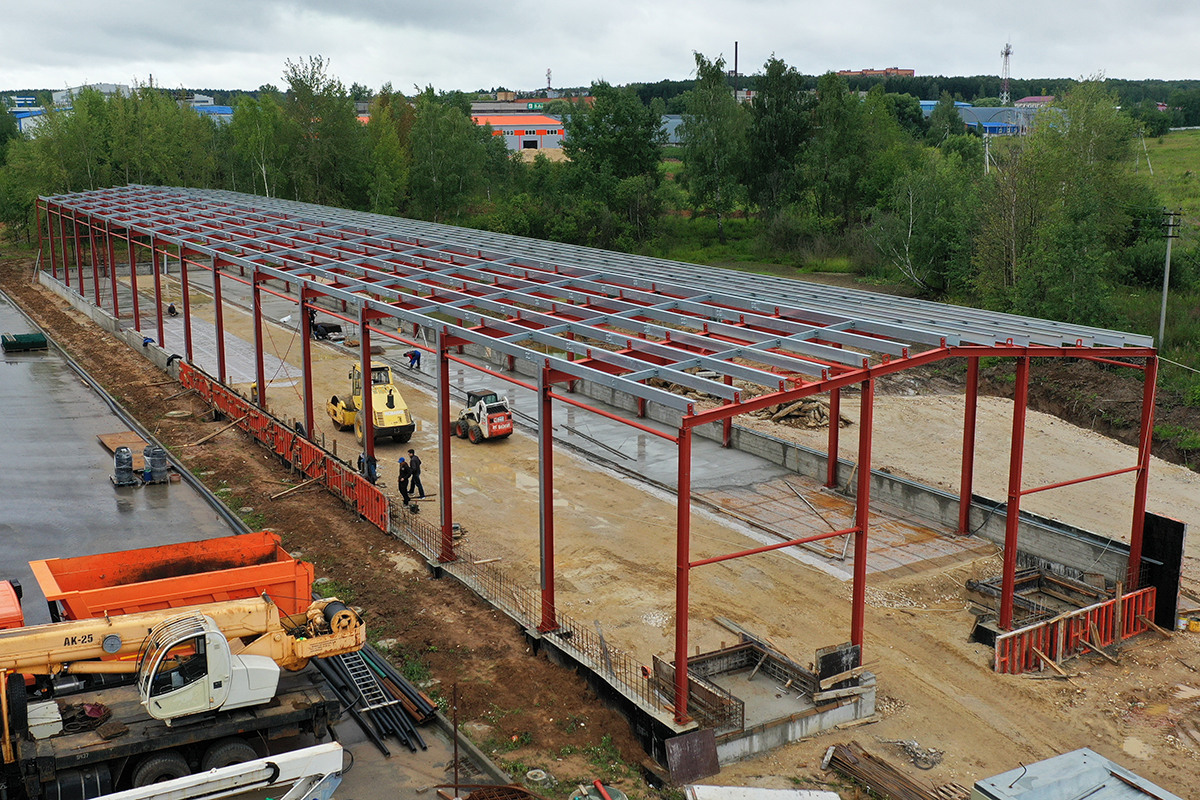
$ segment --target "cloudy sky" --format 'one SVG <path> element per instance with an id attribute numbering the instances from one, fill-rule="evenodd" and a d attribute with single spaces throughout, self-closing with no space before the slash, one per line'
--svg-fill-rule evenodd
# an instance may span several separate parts
<path id="1" fill-rule="evenodd" d="M 739 70 L 753 74 L 772 53 L 808 75 L 841 69 L 907 67 L 923 75 L 1000 74 L 1002 45 L 1012 42 L 1011 74 L 1017 78 L 1078 77 L 1102 73 L 1115 78 L 1200 79 L 1200 2 L 1171 0 L 1011 0 L 1007 3 L 873 0 L 843 3 L 812 0 L 628 0 L 507 3 L 479 0 L 206 0 L 39 1 L 10 3 L 0 18 L 0 90 L 34 88 L 58 89 L 90 82 L 154 82 L 165 87 L 253 89 L 264 83 L 280 84 L 285 61 L 320 54 L 328 58 L 332 76 L 377 88 L 387 80 L 406 93 L 414 86 L 469 90 L 484 88 L 536 89 L 545 85 L 548 68 L 555 86 L 580 86 L 601 78 L 615 84 L 690 77 L 694 51 L 724 57 L 732 68 L 735 40 L 739 42 Z"/>

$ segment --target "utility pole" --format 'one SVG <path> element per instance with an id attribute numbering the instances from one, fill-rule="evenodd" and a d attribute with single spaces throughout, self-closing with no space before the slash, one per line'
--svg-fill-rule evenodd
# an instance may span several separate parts
<path id="1" fill-rule="evenodd" d="M 1158 332 L 1157 347 L 1161 351 L 1164 345 L 1165 323 L 1170 272 L 1172 238 L 1178 238 L 1178 228 L 1182 211 L 1171 212 L 1164 208 L 1163 211 L 1166 242 L 1166 253 L 1159 328 Z"/>

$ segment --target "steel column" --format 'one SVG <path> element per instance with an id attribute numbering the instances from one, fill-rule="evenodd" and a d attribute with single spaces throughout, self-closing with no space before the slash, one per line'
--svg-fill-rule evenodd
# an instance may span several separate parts
<path id="1" fill-rule="evenodd" d="M 999 625 L 1002 630 L 1012 630 L 1012 625 L 1018 538 L 1024 443 L 1026 422 L 1029 378 L 1029 358 L 1023 356 L 1016 359 L 1016 373 L 1010 458 L 1008 498 L 1006 514 L 1006 528 L 1003 558 L 1002 589 Z"/>
<path id="2" fill-rule="evenodd" d="M 733 420 L 733 416 L 725 418 L 722 422 L 722 447 L 727 448 L 731 447 L 731 439 Z M 725 375 L 723 381 L 725 385 L 732 386 L 733 382 L 733 378 L 729 375 Z M 731 400 L 727 400 L 724 405 L 729 405 L 734 402 Z"/>
<path id="3" fill-rule="evenodd" d="M 98 259 L 95 243 L 95 222 L 92 216 L 88 215 L 87 219 L 89 248 L 89 254 L 91 262 L 95 305 L 98 309 L 102 309 L 100 286 L 100 275 Z"/>
<path id="4" fill-rule="evenodd" d="M 83 297 L 85 293 L 85 284 L 81 248 L 79 226 L 79 222 L 74 212 L 72 212 L 72 219 L 74 239 L 75 255 L 75 261 L 77 270 L 78 282 L 78 293 Z"/>
<path id="5" fill-rule="evenodd" d="M 217 379 L 219 383 L 226 383 L 226 363 L 223 318 L 223 302 L 222 297 L 220 271 L 218 262 L 214 258 L 213 265 L 213 285 L 216 341 L 218 370 Z"/>
<path id="6" fill-rule="evenodd" d="M 453 534 L 451 450 L 450 415 L 451 399 L 449 383 L 450 378 L 449 335 L 444 326 L 435 329 L 435 343 L 437 350 L 437 404 L 439 419 L 436 433 L 438 438 L 441 503 L 441 542 L 438 563 L 454 562 Z"/>
<path id="7" fill-rule="evenodd" d="M 159 346 L 165 348 L 165 333 L 162 290 L 162 278 L 160 268 L 159 253 L 157 239 L 152 236 L 150 241 L 151 259 L 154 284 L 155 306 L 155 314 L 157 325 L 158 342 Z"/>
<path id="8" fill-rule="evenodd" d="M 829 425 L 827 455 L 827 472 L 825 486 L 829 488 L 836 488 L 838 484 L 839 450 L 840 416 L 840 389 L 834 388 L 829 393 Z"/>
<path id="9" fill-rule="evenodd" d="M 862 648 L 865 626 L 865 598 L 868 552 L 868 534 L 870 509 L 871 459 L 873 423 L 874 381 L 869 379 L 862 383 L 855 511 L 855 526 L 852 598 L 851 643 Z"/>
<path id="10" fill-rule="evenodd" d="M 1148 486 L 1148 473 L 1151 461 L 1151 450 L 1156 399 L 1156 384 L 1158 365 L 1158 357 L 1146 358 L 1145 367 L 1141 422 L 1139 433 L 1138 465 L 1136 478 L 1129 558 L 1126 581 L 1127 591 L 1132 591 L 1140 588 L 1140 570 Z"/>
<path id="11" fill-rule="evenodd" d="M 548 360 L 543 365 L 539 376 L 538 387 L 539 396 L 538 411 L 539 446 L 539 500 L 541 619 L 538 630 L 545 633 L 559 628 L 557 621 L 555 591 L 554 495 L 553 472 L 553 404 L 551 393 L 551 370 Z"/>
<path id="12" fill-rule="evenodd" d="M 251 276 L 252 323 L 255 348 L 255 384 L 257 388 L 257 404 L 260 409 L 267 410 L 267 390 L 264 359 L 265 341 L 264 343 L 260 280 L 258 269 L 252 269 Z"/>
<path id="13" fill-rule="evenodd" d="M 183 256 L 184 250 L 181 244 L 180 249 L 180 266 L 181 300 L 184 327 L 185 349 L 185 358 L 190 363 L 194 363 L 194 353 L 192 323 L 190 308 L 190 278 L 187 263 Z"/>
<path id="14" fill-rule="evenodd" d="M 134 239 L 135 235 L 131 228 L 126 228 L 128 257 L 130 268 L 130 278 L 133 308 L 134 329 L 141 332 L 140 305 L 138 288 L 136 247 Z"/>
<path id="15" fill-rule="evenodd" d="M 114 238 L 110 220 L 105 219 L 105 251 L 109 273 L 112 296 L 112 312 L 115 319 L 119 321 L 120 317 L 119 308 L 118 289 L 119 289 L 117 272 L 115 264 L 115 249 Z"/>
<path id="16" fill-rule="evenodd" d="M 35 222 L 38 239 L 38 252 L 40 256 L 44 248 L 44 242 L 42 228 L 42 218 L 41 211 L 42 207 L 40 201 L 35 199 Z M 35 281 L 37 277 L 35 274 Z"/>
<path id="17" fill-rule="evenodd" d="M 310 321 L 309 307 L 314 294 L 306 285 L 301 284 L 299 302 L 302 368 L 302 390 L 304 405 L 304 415 L 303 422 L 305 434 L 310 440 L 315 441 L 314 400 L 312 370 L 312 333 Z"/>
<path id="18" fill-rule="evenodd" d="M 967 359 L 968 365 L 966 383 L 960 486 L 960 497 L 958 527 L 957 532 L 962 535 L 970 534 L 970 512 L 973 495 L 973 478 L 976 436 L 979 374 L 979 357 L 973 356 Z"/>
<path id="19" fill-rule="evenodd" d="M 71 288 L 70 261 L 68 253 L 68 245 L 65 215 L 61 206 L 58 211 L 59 227 L 59 233 L 62 251 L 62 259 L 65 287 Z"/>
<path id="20" fill-rule="evenodd" d="M 692 430 L 684 425 L 679 429 L 677 504 L 677 566 L 676 589 L 675 664 L 675 720 L 677 724 L 687 724 L 691 719 L 687 712 L 688 695 L 688 643 L 690 556 L 690 520 L 691 448 Z"/>
<path id="21" fill-rule="evenodd" d="M 361 406 L 358 413 L 361 418 L 362 442 L 364 458 L 367 463 L 374 458 L 374 427 L 373 404 L 373 387 L 371 370 L 370 333 L 368 325 L 370 318 L 367 302 L 362 302 L 359 306 L 358 320 L 360 329 L 360 362 L 362 382 L 361 389 L 362 393 Z M 366 470 L 366 462 L 363 469 Z"/>
<path id="22" fill-rule="evenodd" d="M 47 237 L 49 248 L 49 254 L 52 276 L 56 281 L 58 277 L 54 237 L 54 216 L 48 202 L 45 207 L 46 211 Z"/>

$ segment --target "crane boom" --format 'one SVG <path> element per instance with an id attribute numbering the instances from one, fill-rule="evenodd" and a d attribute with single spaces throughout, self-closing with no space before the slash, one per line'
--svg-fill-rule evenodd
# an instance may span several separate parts
<path id="1" fill-rule="evenodd" d="M 269 599 L 264 597 L 212 603 L 185 609 L 177 608 L 57 623 L 0 631 L 0 671 L 52 676 L 65 670 L 76 673 L 132 673 L 137 671 L 137 662 L 130 658 L 99 661 L 95 659 L 137 655 L 150 632 L 161 623 L 191 612 L 198 612 L 211 619 L 227 641 L 238 641 L 237 651 L 266 655 L 286 669 L 301 669 L 308 658 L 359 649 L 365 641 L 365 627 L 348 610 L 339 614 L 330 634 L 297 639 L 288 632 L 305 623 L 305 619 L 281 618 L 279 608 Z M 323 611 L 324 601 L 313 605 Z M 254 639 L 247 644 L 239 640 Z"/>

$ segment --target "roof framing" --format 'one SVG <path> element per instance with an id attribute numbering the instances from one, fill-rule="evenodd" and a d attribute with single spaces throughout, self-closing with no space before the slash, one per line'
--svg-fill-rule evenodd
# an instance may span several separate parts
<path id="1" fill-rule="evenodd" d="M 1152 337 L 772 277 L 755 275 L 411 220 L 220 191 L 132 186 L 44 198 L 48 209 L 100 219 L 139 235 L 176 245 L 188 257 L 208 257 L 218 266 L 240 266 L 405 322 L 430 326 L 462 341 L 487 346 L 505 355 L 550 366 L 559 380 L 586 379 L 693 415 L 693 400 L 646 383 L 651 377 L 694 389 L 725 402 L 724 414 L 736 413 L 744 391 L 732 379 L 757 388 L 756 393 L 816 394 L 872 375 L 958 354 L 1116 356 L 1152 356 Z"/>

